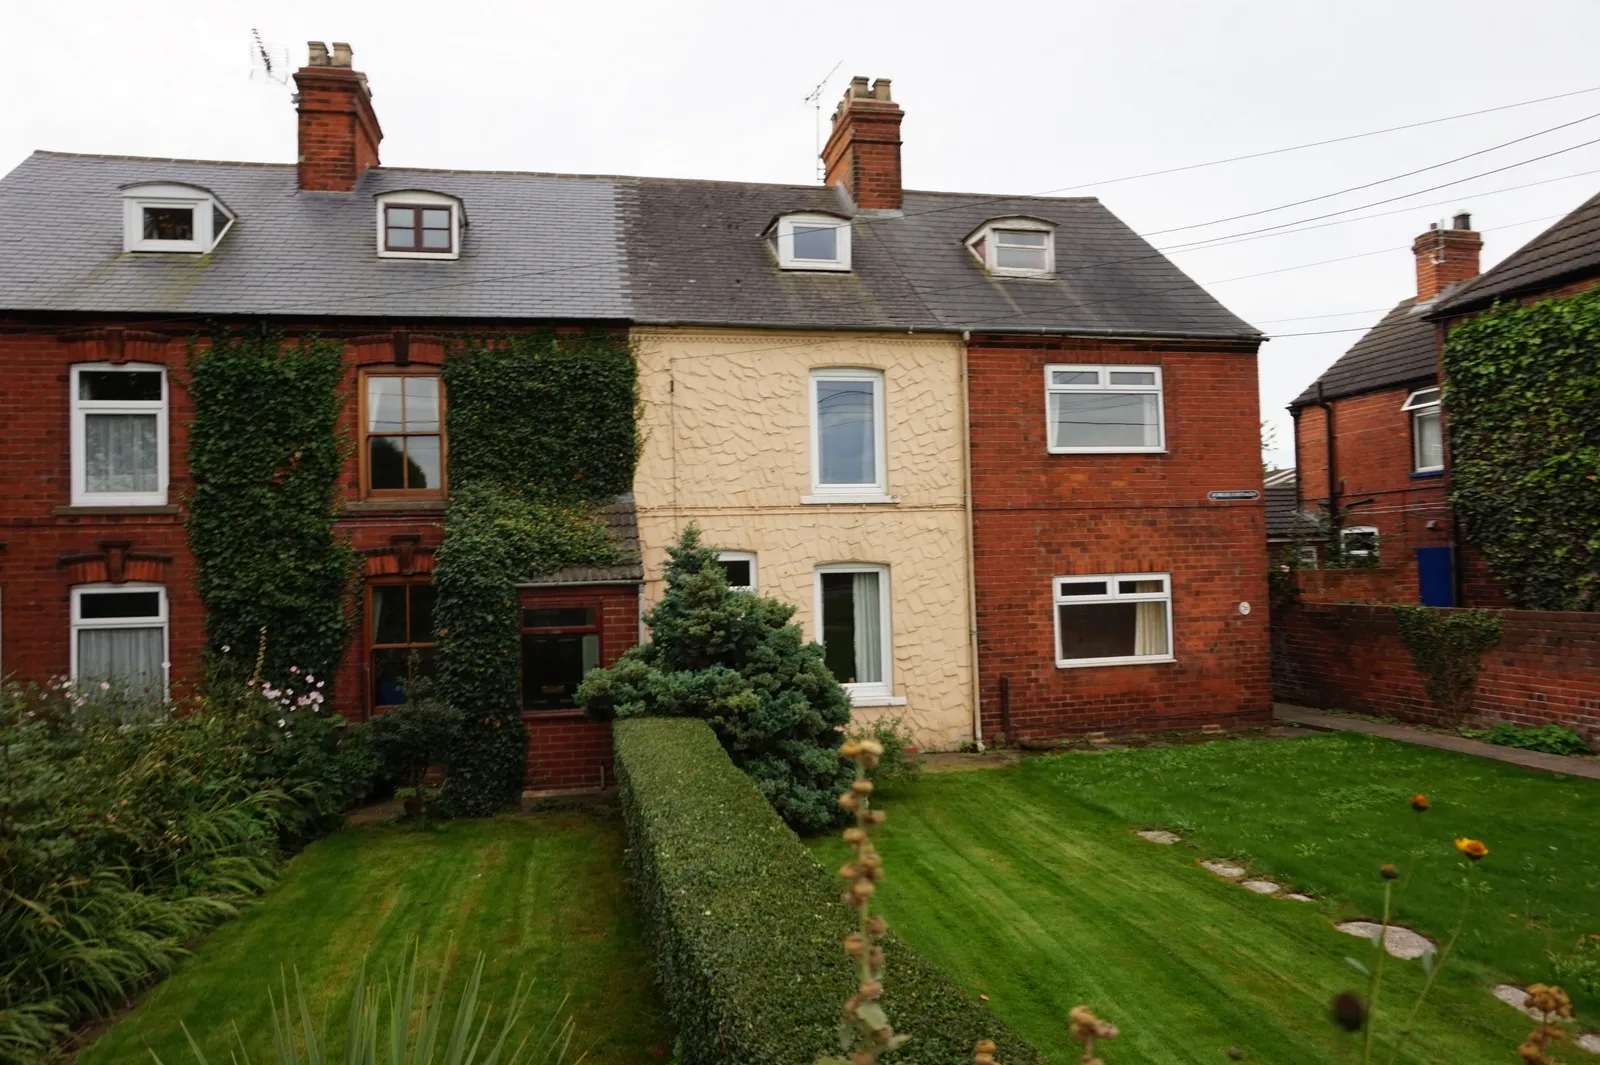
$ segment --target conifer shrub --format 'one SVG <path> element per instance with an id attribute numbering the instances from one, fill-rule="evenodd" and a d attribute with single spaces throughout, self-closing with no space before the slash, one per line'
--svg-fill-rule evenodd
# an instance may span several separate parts
<path id="1" fill-rule="evenodd" d="M 597 720 L 650 716 L 706 719 L 736 766 L 745 771 L 783 819 L 800 832 L 823 831 L 841 820 L 835 798 L 849 786 L 853 769 L 837 753 L 851 714 L 849 696 L 827 669 L 820 646 L 805 640 L 790 604 L 730 588 L 715 551 L 701 545 L 699 530 L 691 525 L 669 551 L 666 594 L 645 617 L 651 641 L 632 649 L 608 669 L 592 671 L 577 692 L 577 701 Z"/>

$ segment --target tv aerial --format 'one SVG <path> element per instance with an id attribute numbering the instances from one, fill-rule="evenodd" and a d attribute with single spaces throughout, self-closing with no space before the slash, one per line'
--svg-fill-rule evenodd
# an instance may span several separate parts
<path id="1" fill-rule="evenodd" d="M 826 181 L 826 168 L 821 159 L 821 139 L 820 100 L 827 84 L 842 65 L 842 58 L 804 99 L 804 103 L 811 104 L 815 110 L 815 144 L 816 174 L 819 184 Z"/>

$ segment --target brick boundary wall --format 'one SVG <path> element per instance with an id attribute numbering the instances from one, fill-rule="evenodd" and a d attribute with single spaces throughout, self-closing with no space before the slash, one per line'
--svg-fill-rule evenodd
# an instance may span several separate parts
<path id="1" fill-rule="evenodd" d="M 1389 715 L 1408 721 L 1443 725 L 1399 632 L 1391 606 L 1301 602 L 1277 608 L 1273 618 L 1273 683 L 1275 700 L 1315 707 Z M 1600 613 L 1503 610 L 1500 644 L 1483 655 L 1471 718 L 1474 723 L 1506 721 L 1525 726 L 1555 722 L 1577 730 L 1594 745 L 1600 745 Z"/>

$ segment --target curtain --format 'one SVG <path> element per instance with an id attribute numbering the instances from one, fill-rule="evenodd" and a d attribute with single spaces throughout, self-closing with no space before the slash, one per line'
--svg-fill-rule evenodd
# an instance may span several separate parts
<path id="1" fill-rule="evenodd" d="M 816 383 L 817 425 L 821 484 L 872 484 L 877 478 L 876 463 L 874 383 L 866 380 L 820 380 Z"/>
<path id="2" fill-rule="evenodd" d="M 92 493 L 154 492 L 159 490 L 158 477 L 156 416 L 152 414 L 86 414 L 85 435 L 85 491 Z"/>
<path id="3" fill-rule="evenodd" d="M 77 675 L 81 681 L 107 681 L 125 688 L 130 692 L 160 695 L 162 690 L 164 629 L 159 627 L 80 629 L 78 633 Z"/>
<path id="4" fill-rule="evenodd" d="M 857 670 L 855 680 L 860 683 L 879 683 L 883 682 L 881 601 L 879 586 L 879 574 L 875 572 L 858 572 L 852 575 L 852 587 L 854 611 L 854 647 Z"/>
<path id="5" fill-rule="evenodd" d="M 1160 601 L 1149 601 L 1136 603 L 1134 655 L 1144 656 L 1165 655 L 1169 653 L 1167 643 L 1167 613 L 1168 603 Z"/>

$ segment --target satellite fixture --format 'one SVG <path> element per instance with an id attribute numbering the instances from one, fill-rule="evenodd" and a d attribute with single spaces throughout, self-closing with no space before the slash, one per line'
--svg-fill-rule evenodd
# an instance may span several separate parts
<path id="1" fill-rule="evenodd" d="M 251 62 L 250 83 L 287 86 L 291 70 L 287 47 L 265 42 L 257 29 L 252 28 L 249 50 Z"/>
<path id="2" fill-rule="evenodd" d="M 815 145 L 814 152 L 817 170 L 816 174 L 819 184 L 826 181 L 826 167 L 821 158 L 822 143 L 821 139 L 820 100 L 827 84 L 842 65 L 842 58 L 804 99 L 804 103 L 811 104 L 815 110 Z"/>

